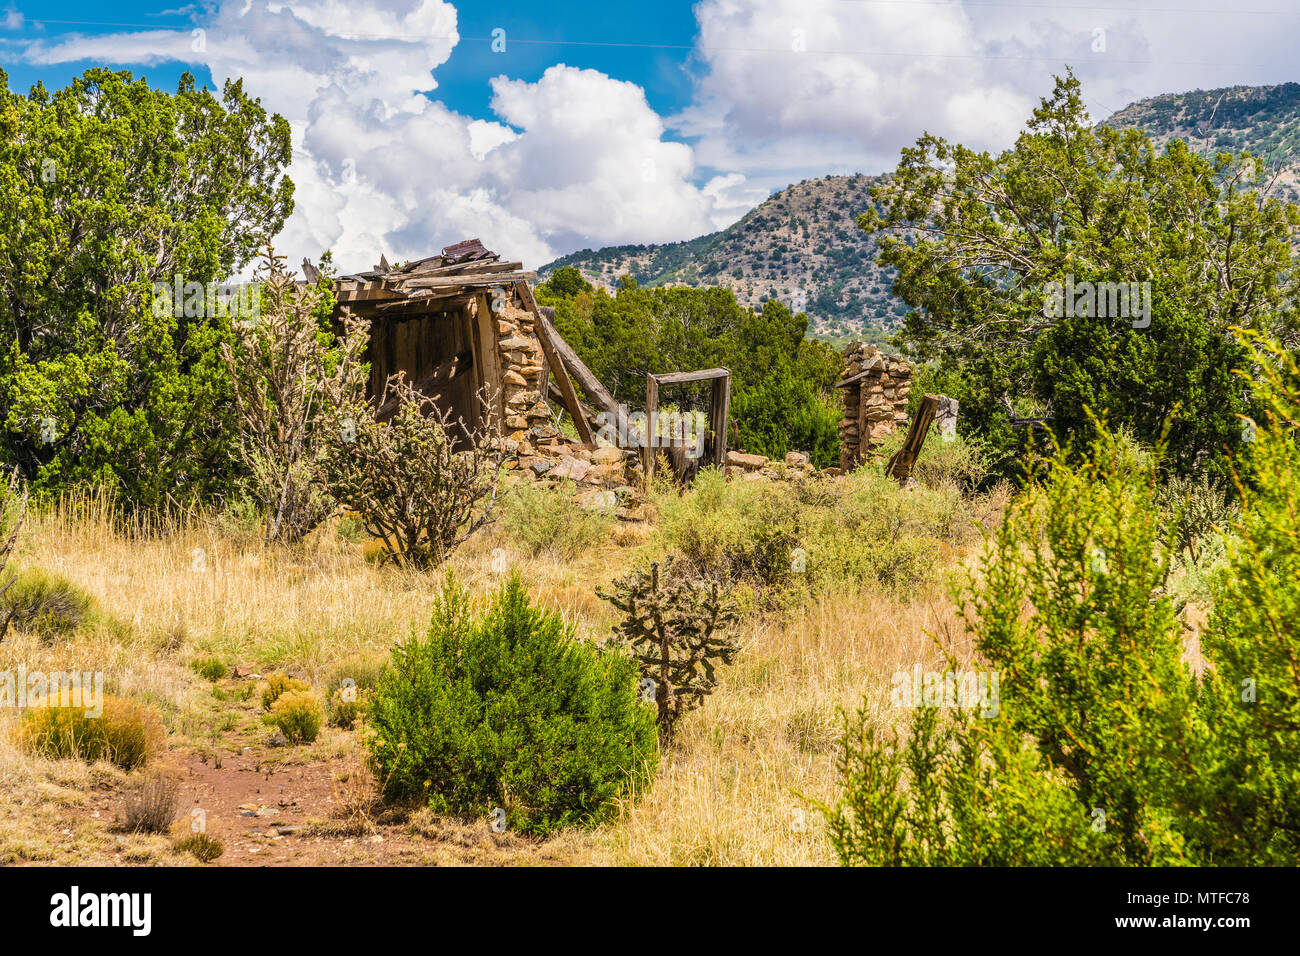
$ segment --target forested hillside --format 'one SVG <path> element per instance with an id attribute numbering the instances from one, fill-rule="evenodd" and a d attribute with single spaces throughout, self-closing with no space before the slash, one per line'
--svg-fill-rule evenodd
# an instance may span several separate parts
<path id="1" fill-rule="evenodd" d="M 900 326 L 907 307 L 889 291 L 894 270 L 876 264 L 876 239 L 856 228 L 856 216 L 873 206 L 870 190 L 885 178 L 859 174 L 807 180 L 780 190 L 725 230 L 678 243 L 617 246 L 577 252 L 560 258 L 540 269 L 543 278 L 564 265 L 576 267 L 591 282 L 611 288 L 627 273 L 641 285 L 721 286 L 732 290 L 742 305 L 757 306 L 772 297 L 810 315 L 810 334 L 837 342 L 856 337 L 879 342 Z M 1135 102 L 1102 122 L 1117 129 L 1139 128 L 1160 145 L 1181 137 L 1199 152 L 1251 152 L 1278 172 L 1274 193 L 1292 202 L 1300 200 L 1300 179 L 1290 167 L 1300 145 L 1300 84 L 1290 83 L 1275 86 L 1239 87 L 1158 96 Z"/>

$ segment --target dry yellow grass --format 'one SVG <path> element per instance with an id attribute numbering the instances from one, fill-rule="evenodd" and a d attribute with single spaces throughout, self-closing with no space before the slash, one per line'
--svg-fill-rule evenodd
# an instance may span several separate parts
<path id="1" fill-rule="evenodd" d="M 189 669 L 190 662 L 203 655 L 301 674 L 321 688 L 337 661 L 379 658 L 414 629 L 423 629 L 446 570 L 415 573 L 377 565 L 328 528 L 299 550 L 266 549 L 253 538 L 191 515 L 158 527 L 123 527 L 93 500 L 31 515 L 15 563 L 62 574 L 93 597 L 99 615 L 72 639 L 48 644 L 21 632 L 0 643 L 0 668 L 103 670 L 107 691 L 151 701 L 165 713 L 172 747 L 195 750 L 221 736 L 211 685 Z M 546 843 L 543 856 L 550 863 L 663 865 L 832 864 L 835 858 L 809 800 L 835 800 L 837 708 L 858 708 L 865 694 L 883 710 L 892 673 L 941 660 L 930 633 L 962 634 L 951 605 L 937 588 L 904 604 L 864 590 L 816 599 L 789 610 L 746 615 L 740 631 L 741 654 L 702 709 L 684 719 L 649 792 L 624 808 L 617 821 L 590 832 L 567 832 Z M 607 542 L 572 562 L 523 556 L 500 527 L 467 543 L 450 561 L 450 569 L 479 596 L 501 582 L 501 551 L 539 602 L 560 612 L 587 638 L 608 635 L 614 618 L 596 592 L 654 546 L 652 529 L 611 528 Z M 72 840 L 52 831 L 61 807 L 76 806 L 101 777 L 121 772 L 23 755 L 14 749 L 11 732 L 17 716 L 10 710 L 0 721 L 0 861 L 96 861 L 114 850 L 106 825 Z M 323 757 L 355 750 L 355 736 L 330 730 L 317 746 Z M 142 861 L 183 862 L 144 838 L 130 845 Z"/>
<path id="2" fill-rule="evenodd" d="M 836 742 L 840 727 L 837 709 L 856 710 L 866 694 L 872 710 L 885 710 L 891 674 L 919 662 L 928 668 L 940 666 L 940 654 L 927 633 L 954 623 L 950 604 L 933 598 L 902 604 L 864 593 L 830 596 L 790 612 L 750 620 L 741 633 L 742 653 L 703 707 L 684 720 L 649 793 L 625 811 L 590 857 L 593 861 L 626 864 L 677 865 L 806 865 L 834 863 L 833 853 L 809 800 L 833 802 L 837 793 Z"/>

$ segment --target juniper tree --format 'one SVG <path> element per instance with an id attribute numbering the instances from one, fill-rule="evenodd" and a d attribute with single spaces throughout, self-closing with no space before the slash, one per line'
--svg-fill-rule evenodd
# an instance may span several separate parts
<path id="1" fill-rule="evenodd" d="M 932 388 L 960 399 L 963 431 L 989 440 L 1007 468 L 1024 443 L 1008 422 L 1008 403 L 1020 414 L 1048 414 L 1059 439 L 1073 433 L 1081 450 L 1093 431 L 1089 407 L 1150 445 L 1158 441 L 1171 414 L 1178 413 L 1167 442 L 1166 469 L 1182 474 L 1211 469 L 1227 477 L 1226 449 L 1241 450 L 1239 415 L 1256 413 L 1233 373 L 1246 357 L 1229 329 L 1239 327 L 1267 330 L 1293 348 L 1300 335 L 1296 314 L 1292 242 L 1300 221 L 1300 209 L 1270 193 L 1271 175 L 1258 158 L 1221 153 L 1208 157 L 1179 138 L 1160 146 L 1138 130 L 1095 125 L 1084 107 L 1079 81 L 1068 73 L 1034 112 L 1013 147 L 999 154 L 976 151 L 928 134 L 903 151 L 896 171 L 871 193 L 876 205 L 859 217 L 860 228 L 879 235 L 877 262 L 895 273 L 891 289 L 909 308 L 899 336 L 907 347 L 938 363 Z M 1058 315 L 1049 305 L 1048 288 L 1085 283 L 1148 284 L 1150 313 L 1141 317 L 1072 309 Z"/>
<path id="2" fill-rule="evenodd" d="M 245 93 L 241 82 L 227 82 L 219 93 L 202 89 L 185 73 L 171 94 L 127 73 L 95 68 L 53 93 L 38 84 L 25 96 L 11 91 L 0 71 L 0 426 L 0 463 L 18 467 L 35 492 L 55 492 L 72 481 L 100 482 L 115 488 L 127 503 L 153 507 L 173 497 L 222 493 L 237 471 L 229 387 L 217 348 L 232 335 L 229 318 L 208 310 L 154 310 L 154 285 L 220 282 L 238 274 L 255 253 L 258 236 L 276 234 L 293 208 L 293 185 L 284 175 L 291 153 L 289 124 Z"/>

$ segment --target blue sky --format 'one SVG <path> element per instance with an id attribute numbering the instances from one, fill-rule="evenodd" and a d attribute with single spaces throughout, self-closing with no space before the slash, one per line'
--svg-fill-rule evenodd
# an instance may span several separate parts
<path id="1" fill-rule="evenodd" d="M 641 85 L 656 110 L 673 113 L 690 103 L 691 84 L 684 67 L 696 32 L 690 3 L 632 4 L 593 0 L 566 0 L 554 3 L 514 2 L 457 5 L 458 28 L 463 38 L 448 61 L 439 71 L 435 96 L 457 110 L 475 115 L 487 113 L 490 94 L 487 79 L 503 72 L 534 82 L 557 61 L 598 70 Z M 144 3 L 128 0 L 113 4 L 62 0 L 57 4 L 11 4 L 7 9 L 23 13 L 29 27 L 8 33 L 12 36 L 111 35 L 126 29 L 122 24 L 191 29 L 199 5 Z M 59 86 L 95 61 L 81 60 L 55 67 L 37 67 L 18 61 L 3 62 L 13 88 L 25 91 L 36 81 Z M 186 68 L 210 85 L 210 72 L 202 62 L 187 64 L 173 62 L 151 66 L 146 74 L 160 85 L 172 85 Z M 492 52 L 492 30 L 506 28 L 506 51 Z"/>
<path id="2" fill-rule="evenodd" d="M 207 84 L 242 76 L 248 91 L 291 121 L 298 209 L 278 241 L 293 258 L 332 248 L 343 265 L 422 255 L 472 234 L 534 266 L 579 247 L 689 239 L 732 222 L 776 187 L 825 173 L 878 172 L 892 167 L 900 149 L 928 130 L 979 148 L 1005 148 L 1067 61 L 1076 69 L 1095 117 L 1154 93 L 1297 80 L 1293 52 L 1300 37 L 1300 5 L 1292 0 L 755 0 L 639 3 L 418 0 L 209 0 L 201 5 L 18 1 L 0 9 L 0 61 L 15 89 L 60 85 L 89 65 L 128 69 L 168 88 L 186 68 Z M 494 30 L 505 30 L 505 52 L 492 51 Z"/>

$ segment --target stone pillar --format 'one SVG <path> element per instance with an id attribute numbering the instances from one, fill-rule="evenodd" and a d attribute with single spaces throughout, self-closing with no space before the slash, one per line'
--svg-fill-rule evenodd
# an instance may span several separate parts
<path id="1" fill-rule="evenodd" d="M 506 416 L 505 432 L 513 441 L 524 441 L 526 436 L 521 433 L 534 426 L 546 424 L 552 415 L 543 390 L 543 354 L 534 326 L 534 318 L 531 312 L 518 306 L 512 297 L 508 297 L 503 308 L 494 317 L 503 381 L 503 398 Z"/>
<path id="2" fill-rule="evenodd" d="M 841 469 L 847 471 L 858 465 L 868 452 L 879 444 L 883 438 L 906 426 L 908 399 L 911 383 L 911 367 L 898 357 L 886 355 L 867 343 L 853 343 L 846 350 L 841 382 L 836 386 L 844 390 L 843 406 L 844 416 L 840 423 L 841 444 Z"/>

